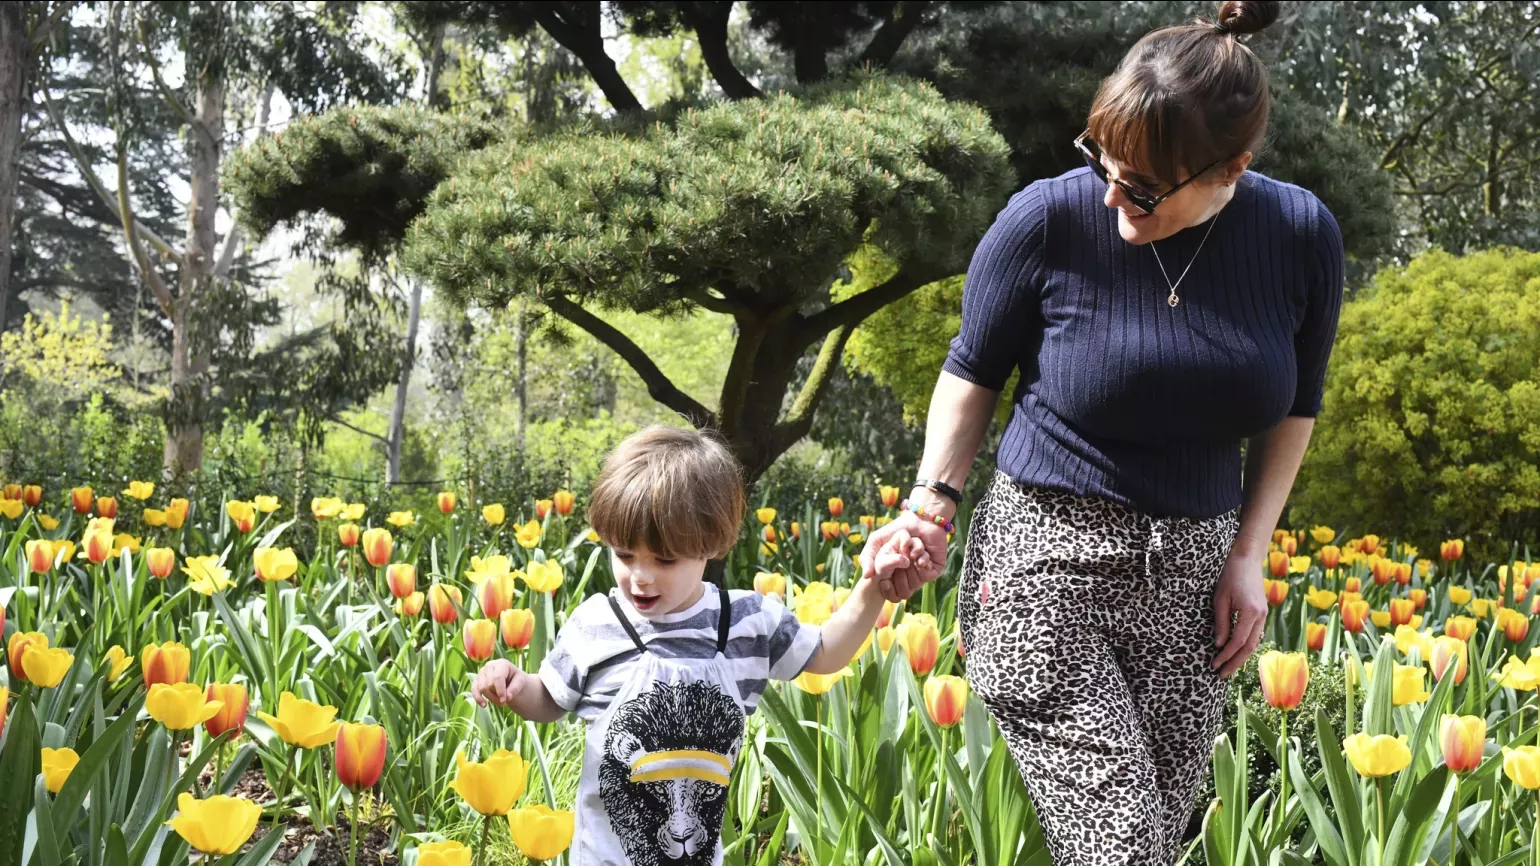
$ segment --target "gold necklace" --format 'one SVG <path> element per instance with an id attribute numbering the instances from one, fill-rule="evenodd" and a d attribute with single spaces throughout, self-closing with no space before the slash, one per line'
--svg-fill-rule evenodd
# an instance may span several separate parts
<path id="1" fill-rule="evenodd" d="M 1219 213 L 1215 214 L 1208 229 L 1188 265 L 1176 282 L 1172 283 L 1162 263 L 1153 240 L 1150 244 L 1163 276 L 1168 284 L 1170 291 L 1167 301 L 1168 305 L 1173 308 L 1177 306 L 1180 300 L 1176 290 L 1191 268 L 1217 223 Z"/>

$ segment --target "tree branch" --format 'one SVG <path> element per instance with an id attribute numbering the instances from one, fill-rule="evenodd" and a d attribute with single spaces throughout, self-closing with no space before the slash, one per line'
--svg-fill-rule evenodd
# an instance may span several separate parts
<path id="1" fill-rule="evenodd" d="M 858 66 L 876 68 L 887 67 L 905 40 L 919 24 L 924 14 L 933 4 L 928 0 L 902 0 L 894 5 L 889 15 L 868 43 L 858 60 Z"/>
<path id="2" fill-rule="evenodd" d="M 71 11 L 80 4 L 82 0 L 68 0 L 56 6 L 32 33 L 32 50 L 39 50 L 47 40 L 52 29 Z"/>
<path id="3" fill-rule="evenodd" d="M 747 79 L 732 61 L 727 43 L 728 25 L 733 2 L 684 2 L 679 4 L 685 23 L 694 29 L 704 62 L 715 80 L 729 98 L 737 100 L 762 97 L 762 92 Z"/>
<path id="4" fill-rule="evenodd" d="M 128 166 L 126 141 L 120 136 L 118 143 L 118 210 L 130 252 L 165 315 L 174 319 L 174 301 L 167 285 L 151 261 L 136 231 L 137 221 L 133 215 L 128 189 Z"/>
<path id="5" fill-rule="evenodd" d="M 714 414 L 702 404 L 675 386 L 641 348 L 617 329 L 571 300 L 560 295 L 539 298 L 549 308 L 564 319 L 593 336 L 627 362 L 647 386 L 649 395 L 659 402 L 682 415 L 697 428 L 709 427 L 716 421 Z"/>
<path id="6" fill-rule="evenodd" d="M 754 318 L 757 314 L 753 310 L 746 306 L 725 298 L 719 298 L 710 294 L 706 290 L 690 293 L 687 297 L 696 304 L 710 311 L 736 317 Z"/>
<path id="7" fill-rule="evenodd" d="M 783 452 L 808 434 L 811 428 L 815 411 L 839 367 L 843 350 L 854 327 L 842 325 L 827 335 L 814 365 L 785 418 L 775 425 L 773 439 L 779 451 Z"/>
<path id="8" fill-rule="evenodd" d="M 371 438 L 388 445 L 388 441 L 385 437 L 358 427 L 344 420 L 339 415 L 333 414 L 326 419 L 352 431 Z"/>
<path id="9" fill-rule="evenodd" d="M 577 56 L 605 96 L 618 112 L 640 112 L 643 107 L 620 74 L 613 60 L 606 53 L 599 21 L 600 3 L 594 2 L 583 5 L 584 12 L 580 12 L 581 20 L 565 20 L 553 4 L 543 4 L 534 11 L 534 18 L 557 42 Z"/>
<path id="10" fill-rule="evenodd" d="M 799 329 L 807 344 L 840 327 L 854 328 L 875 312 L 945 275 L 905 268 L 883 283 L 833 305 L 803 320 Z"/>
<path id="11" fill-rule="evenodd" d="M 205 143 L 217 148 L 217 143 L 204 125 L 165 82 L 153 50 L 149 43 L 142 22 L 139 28 L 139 42 L 142 53 L 152 73 L 152 77 L 163 98 L 180 118 L 193 130 L 195 135 L 199 135 L 206 139 Z"/>

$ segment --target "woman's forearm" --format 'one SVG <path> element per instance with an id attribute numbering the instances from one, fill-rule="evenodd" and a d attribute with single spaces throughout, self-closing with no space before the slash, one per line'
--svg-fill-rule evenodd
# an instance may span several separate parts
<path id="1" fill-rule="evenodd" d="M 919 477 L 939 480 L 960 490 L 975 459 L 994 412 L 1000 394 L 943 371 L 939 377 L 929 408 L 924 450 L 918 473 Z M 915 488 L 910 497 L 928 511 L 950 517 L 957 508 L 951 500 L 926 488 Z"/>
<path id="2" fill-rule="evenodd" d="M 1268 432 L 1248 440 L 1243 476 L 1243 498 L 1236 546 L 1244 552 L 1265 555 L 1282 510 L 1290 492 L 1312 433 L 1314 418 L 1289 416 Z"/>

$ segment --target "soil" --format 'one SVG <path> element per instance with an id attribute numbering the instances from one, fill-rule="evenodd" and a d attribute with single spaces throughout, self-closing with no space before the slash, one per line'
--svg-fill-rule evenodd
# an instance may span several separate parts
<path id="1" fill-rule="evenodd" d="M 275 864 L 290 864 L 310 843 L 315 842 L 315 848 L 310 862 L 311 866 L 346 866 L 349 822 L 346 816 L 339 815 L 337 819 L 338 827 L 336 837 L 317 831 L 306 818 L 290 818 L 284 825 L 286 840 L 280 845 L 271 862 Z M 390 835 L 383 826 L 376 825 L 359 841 L 357 859 L 358 866 L 399 866 L 400 859 L 390 846 Z M 258 843 L 271 829 L 269 825 L 262 825 L 253 836 L 251 842 Z"/>

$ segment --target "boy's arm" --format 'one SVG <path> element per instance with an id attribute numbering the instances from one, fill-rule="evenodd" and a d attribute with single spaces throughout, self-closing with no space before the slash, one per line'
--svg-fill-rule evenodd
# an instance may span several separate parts
<path id="1" fill-rule="evenodd" d="M 498 702 L 525 719 L 539 723 L 555 722 L 565 716 L 568 711 L 555 702 L 541 678 L 518 669 L 509 682 Z"/>
<path id="2" fill-rule="evenodd" d="M 875 579 L 862 579 L 846 601 L 822 627 L 822 644 L 804 670 L 816 674 L 834 674 L 850 663 L 874 628 L 884 602 Z"/>

